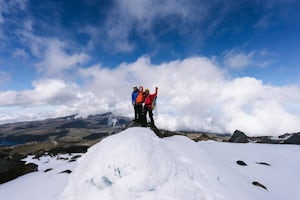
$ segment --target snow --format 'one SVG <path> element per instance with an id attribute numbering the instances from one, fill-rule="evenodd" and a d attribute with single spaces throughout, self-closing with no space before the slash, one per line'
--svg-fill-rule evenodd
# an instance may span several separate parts
<path id="1" fill-rule="evenodd" d="M 33 159 L 33 156 L 30 156 L 25 159 L 27 163 L 34 163 L 38 165 L 38 172 L 27 174 L 7 183 L 0 185 L 0 196 L 1 200 L 18 200 L 22 199 L 29 200 L 55 200 L 59 199 L 59 196 L 63 190 L 66 185 L 68 181 L 69 174 L 60 173 L 68 169 L 72 169 L 76 166 L 76 162 L 67 162 L 66 158 L 70 159 L 72 157 L 81 154 L 68 154 L 66 155 L 59 155 L 56 157 L 45 156 L 38 159 Z M 43 172 L 48 169 L 53 169 L 47 172 Z"/>
<path id="2" fill-rule="evenodd" d="M 199 142 L 197 143 L 184 136 L 174 136 L 160 139 L 149 129 L 136 127 L 108 137 L 92 147 L 76 162 L 68 162 L 49 157 L 43 157 L 38 161 L 27 157 L 28 161 L 35 161 L 39 166 L 39 172 L 28 174 L 7 183 L 0 185 L 0 193 L 1 199 L 10 200 L 28 199 L 71 200 L 88 200 L 92 199 L 119 200 L 134 200 L 138 199 L 147 200 L 153 199 L 166 200 L 237 200 L 241 199 L 246 200 L 279 200 L 284 199 L 295 200 L 299 198 L 297 189 L 300 183 L 300 160 L 299 156 L 300 150 L 299 146 L 293 145 L 241 144 L 226 143 L 211 141 Z M 255 181 L 267 186 L 267 190 L 251 184 Z M 59 173 L 67 169 L 73 170 L 71 175 Z M 244 161 L 248 166 L 242 166 L 237 164 L 238 159 Z M 45 174 L 44 169 L 54 168 Z M 260 162 L 268 163 L 270 166 L 258 164 Z"/>

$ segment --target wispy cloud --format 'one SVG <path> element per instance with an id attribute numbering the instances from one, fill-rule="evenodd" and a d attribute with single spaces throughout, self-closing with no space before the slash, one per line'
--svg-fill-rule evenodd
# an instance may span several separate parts
<path id="1" fill-rule="evenodd" d="M 161 39 L 169 35 L 176 34 L 180 36 L 189 36 L 184 42 L 192 45 L 194 44 L 200 46 L 204 39 L 213 33 L 222 21 L 223 17 L 211 14 L 217 12 L 222 15 L 225 15 L 229 10 L 231 3 L 218 2 L 196 1 L 189 0 L 185 1 L 181 1 L 167 0 L 163 1 L 153 0 L 121 0 L 119 1 L 115 0 L 104 21 L 100 24 L 96 26 L 88 25 L 83 32 L 87 34 L 91 37 L 90 46 L 94 46 L 96 43 L 106 49 L 116 52 L 131 52 L 139 48 L 141 44 L 131 38 L 132 35 L 139 39 L 139 42 L 143 42 L 143 45 L 155 47 L 157 45 L 162 45 L 167 42 Z"/>
<path id="2" fill-rule="evenodd" d="M 254 51 L 247 52 L 243 51 L 238 48 L 235 48 L 228 51 L 223 52 L 222 55 L 223 62 L 225 66 L 234 70 L 242 70 L 249 67 L 266 67 L 276 62 L 276 54 L 265 50 L 257 51 L 252 50 Z"/>
<path id="3" fill-rule="evenodd" d="M 6 72 L 2 71 L 0 71 L 0 87 L 3 83 L 4 84 L 9 81 L 11 80 L 11 79 L 10 75 Z"/>
<path id="4" fill-rule="evenodd" d="M 17 10 L 22 10 L 26 9 L 27 5 L 27 0 L 12 0 L 8 1 L 2 0 L 0 2 L 0 25 L 4 23 L 5 21 L 3 15 L 8 14 L 15 12 L 19 11 Z"/>
<path id="5" fill-rule="evenodd" d="M 237 51 L 239 50 L 233 49 L 232 50 L 225 52 L 223 58 L 224 56 L 224 64 L 229 67 L 235 69 L 242 69 L 248 67 L 252 64 L 253 64 L 253 58 L 255 54 L 255 51 L 252 51 L 248 53 L 241 52 Z"/>
<path id="6" fill-rule="evenodd" d="M 18 48 L 14 50 L 13 53 L 12 52 L 14 58 L 20 58 L 25 59 L 29 57 L 29 56 L 23 48 Z"/>

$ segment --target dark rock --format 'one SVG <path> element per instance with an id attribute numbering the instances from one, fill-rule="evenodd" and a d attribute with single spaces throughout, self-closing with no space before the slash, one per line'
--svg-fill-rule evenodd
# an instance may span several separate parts
<path id="1" fill-rule="evenodd" d="M 45 173 L 54 169 L 50 168 L 47 168 L 49 169 L 44 170 Z"/>
<path id="2" fill-rule="evenodd" d="M 74 156 L 70 159 L 77 159 L 81 157 L 81 155 L 77 155 L 75 156 Z"/>
<path id="3" fill-rule="evenodd" d="M 246 134 L 238 130 L 237 129 L 229 140 L 228 142 L 237 143 L 248 143 L 249 141 L 248 137 L 245 135 Z"/>
<path id="4" fill-rule="evenodd" d="M 65 173 L 69 174 L 73 172 L 70 170 L 66 170 L 61 172 L 60 173 L 60 174 Z"/>
<path id="5" fill-rule="evenodd" d="M 291 134 L 287 133 L 279 136 L 278 137 L 278 138 L 283 139 L 285 139 L 291 136 Z"/>
<path id="6" fill-rule="evenodd" d="M 261 143 L 268 144 L 279 144 L 279 141 L 271 139 L 268 137 L 262 137 L 261 142 Z"/>
<path id="7" fill-rule="evenodd" d="M 243 166 L 247 166 L 247 165 L 244 161 L 238 160 L 236 163 L 239 165 Z"/>
<path id="8" fill-rule="evenodd" d="M 81 155 L 75 155 L 77 156 L 73 156 L 69 161 L 69 162 L 73 162 L 77 160 L 77 159 L 81 157 Z"/>
<path id="9" fill-rule="evenodd" d="M 258 164 L 269 166 L 272 166 L 268 163 L 264 162 L 255 162 Z"/>
<path id="10" fill-rule="evenodd" d="M 25 165 L 25 170 L 24 168 L 23 174 L 25 174 L 38 171 L 38 165 L 37 165 L 33 163 L 29 163 Z"/>
<path id="11" fill-rule="evenodd" d="M 268 187 L 266 187 L 262 184 L 256 181 L 252 182 L 253 185 L 260 187 L 268 191 L 267 188 Z"/>
<path id="12" fill-rule="evenodd" d="M 164 136 L 161 130 L 159 129 L 154 125 L 149 128 L 157 135 L 157 136 L 161 138 L 164 137 Z"/>
<path id="13" fill-rule="evenodd" d="M 139 122 L 134 120 L 130 122 L 130 124 L 129 122 L 125 128 L 126 129 L 132 127 L 140 127 L 141 126 Z"/>
<path id="14" fill-rule="evenodd" d="M 300 142 L 300 135 L 296 134 L 293 134 L 293 135 L 284 141 L 283 144 L 298 144 L 299 146 Z"/>
<path id="15" fill-rule="evenodd" d="M 24 156 L 15 154 L 16 155 L 11 156 L 8 156 L 3 159 L 0 160 L 0 184 L 7 182 L 25 174 L 32 172 L 34 172 L 38 170 L 38 166 L 37 165 L 32 163 L 26 164 L 25 163 L 27 162 L 19 160 L 24 158 L 22 157 Z"/>
<path id="16" fill-rule="evenodd" d="M 47 152 L 43 149 L 41 149 L 37 150 L 34 154 L 35 156 L 32 158 L 34 159 L 38 159 L 43 156 L 46 155 Z"/>
<path id="17" fill-rule="evenodd" d="M 72 146 L 57 147 L 50 150 L 48 152 L 49 155 L 54 155 L 66 153 L 86 153 L 88 148 L 88 146 L 78 146 L 70 145 Z"/>
<path id="18" fill-rule="evenodd" d="M 7 152 L 0 152 L 0 160 L 4 159 L 10 156 L 11 155 Z"/>
<path id="19" fill-rule="evenodd" d="M 11 159 L 16 160 L 20 160 L 26 158 L 26 156 L 18 153 L 14 153 L 11 157 Z"/>

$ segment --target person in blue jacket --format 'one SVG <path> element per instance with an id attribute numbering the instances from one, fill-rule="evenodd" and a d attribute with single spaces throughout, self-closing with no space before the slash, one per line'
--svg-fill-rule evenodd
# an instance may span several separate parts
<path id="1" fill-rule="evenodd" d="M 139 91 L 137 87 L 133 87 L 132 98 L 132 103 L 134 110 L 134 117 L 135 115 L 134 121 L 137 121 L 138 119 L 138 115 L 136 103 L 136 99 L 138 95 Z"/>

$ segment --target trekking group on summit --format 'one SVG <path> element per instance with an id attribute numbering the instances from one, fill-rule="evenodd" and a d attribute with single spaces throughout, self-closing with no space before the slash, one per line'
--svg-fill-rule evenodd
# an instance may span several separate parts
<path id="1" fill-rule="evenodd" d="M 138 87 L 140 88 L 135 87 L 133 88 L 132 97 L 132 104 L 134 108 L 135 117 L 134 121 L 140 122 L 141 126 L 146 127 L 147 125 L 147 113 L 149 114 L 150 122 L 150 126 L 154 126 L 153 112 L 152 112 L 155 106 L 154 104 L 157 96 L 158 88 L 158 87 L 155 88 L 155 92 L 154 94 L 150 94 L 149 91 L 149 89 L 145 89 L 145 91 L 143 91 L 143 87 L 141 86 Z"/>

